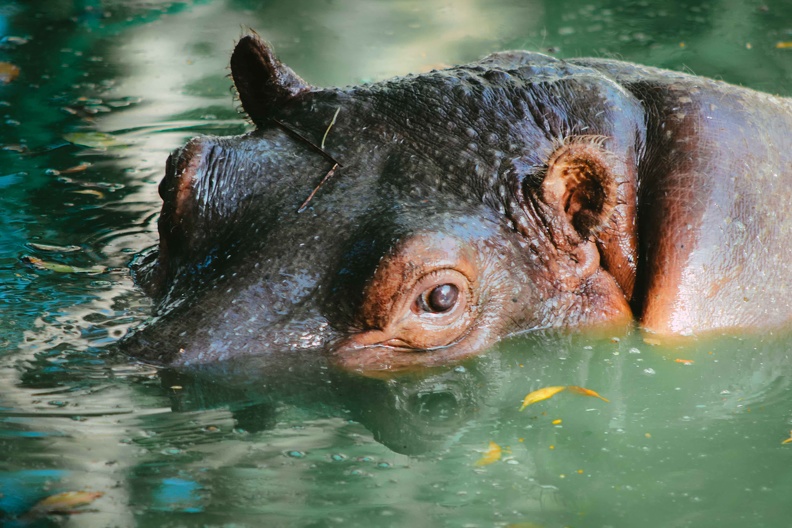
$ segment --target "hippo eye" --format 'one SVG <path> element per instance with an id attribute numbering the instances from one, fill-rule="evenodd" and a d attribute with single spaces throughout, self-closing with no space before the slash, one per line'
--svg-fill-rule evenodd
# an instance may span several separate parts
<path id="1" fill-rule="evenodd" d="M 445 313 L 455 307 L 459 297 L 459 290 L 456 285 L 447 283 L 435 287 L 422 293 L 416 300 L 417 307 L 423 312 L 432 313 Z"/>

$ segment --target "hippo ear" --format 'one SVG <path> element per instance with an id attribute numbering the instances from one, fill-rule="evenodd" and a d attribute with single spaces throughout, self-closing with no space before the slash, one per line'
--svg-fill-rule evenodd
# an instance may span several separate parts
<path id="1" fill-rule="evenodd" d="M 260 125 L 268 119 L 279 106 L 298 95 L 311 89 L 309 85 L 288 67 L 278 60 L 269 46 L 256 35 L 246 35 L 237 44 L 231 58 L 232 76 L 243 107 L 254 123 Z"/>
<path id="2" fill-rule="evenodd" d="M 557 211 L 563 225 L 574 227 L 574 232 L 582 239 L 586 239 L 607 224 L 617 204 L 618 187 L 613 172 L 615 161 L 612 157 L 596 140 L 590 141 L 582 141 L 567 142 L 555 151 L 548 162 L 547 171 L 541 186 L 542 200 Z"/>

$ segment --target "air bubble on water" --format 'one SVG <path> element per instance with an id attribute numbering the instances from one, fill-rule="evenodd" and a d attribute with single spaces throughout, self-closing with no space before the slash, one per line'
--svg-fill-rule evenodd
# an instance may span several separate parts
<path id="1" fill-rule="evenodd" d="M 286 453 L 288 457 L 295 458 L 301 458 L 305 457 L 306 453 L 296 450 L 291 450 Z"/>
<path id="2" fill-rule="evenodd" d="M 628 353 L 633 354 L 640 354 L 641 352 L 638 348 L 634 347 L 633 347 L 629 349 Z"/>
<path id="3" fill-rule="evenodd" d="M 656 372 L 654 369 L 650 368 L 646 368 L 642 370 L 645 375 L 652 376 L 656 374 Z"/>

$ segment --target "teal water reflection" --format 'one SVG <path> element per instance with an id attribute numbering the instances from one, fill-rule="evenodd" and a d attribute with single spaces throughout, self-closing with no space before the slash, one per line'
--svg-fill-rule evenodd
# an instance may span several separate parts
<path id="1" fill-rule="evenodd" d="M 646 2 L 500 1 L 416 2 L 326 1 L 106 1 L 52 2 L 11 0 L 0 5 L 0 61 L 19 66 L 19 76 L 0 88 L 0 524 L 24 526 L 610 526 L 788 526 L 792 477 L 786 469 L 792 459 L 790 392 L 792 335 L 728 336 L 671 346 L 649 345 L 637 333 L 603 338 L 581 335 L 537 335 L 509 341 L 478 360 L 419 376 L 387 381 L 363 380 L 333 372 L 314 358 L 296 358 L 293 365 L 230 364 L 190 371 L 157 371 L 115 354 L 112 346 L 129 327 L 144 320 L 151 304 L 133 286 L 126 267 L 132 255 L 156 242 L 157 186 L 168 152 L 195 134 L 237 134 L 249 129 L 233 102 L 226 64 L 234 41 L 248 25 L 273 42 L 282 59 L 316 85 L 357 83 L 472 60 L 499 49 L 524 48 L 561 56 L 608 56 L 697 73 L 789 96 L 792 51 L 776 43 L 792 41 L 792 7 L 783 2 L 685 1 Z M 105 496 L 67 516 L 30 511 L 38 500 L 64 491 L 102 491 Z M 550 385 L 578 385 L 599 391 L 609 402 L 566 391 L 519 412 L 520 403 L 528 392 Z M 477 466 L 492 441 L 502 448 L 501 460 Z M 72 268 L 67 273 L 31 267 L 30 258 Z"/>

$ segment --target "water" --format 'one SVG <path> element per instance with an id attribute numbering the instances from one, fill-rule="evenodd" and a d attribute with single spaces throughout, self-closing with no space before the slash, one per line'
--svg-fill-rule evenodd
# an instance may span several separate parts
<path id="1" fill-rule="evenodd" d="M 478 360 L 432 373 L 388 381 L 351 379 L 316 365 L 258 371 L 234 363 L 193 372 L 157 371 L 115 353 L 112 343 L 147 315 L 151 303 L 134 288 L 126 267 L 133 254 L 156 242 L 157 186 L 168 152 L 195 134 L 237 134 L 249 129 L 232 100 L 226 66 L 234 40 L 249 25 L 273 42 L 281 58 L 311 82 L 320 85 L 357 83 L 467 61 L 501 49 L 526 48 L 561 56 L 609 56 L 706 75 L 790 96 L 792 50 L 776 47 L 792 39 L 792 8 L 783 2 L 751 3 L 726 0 L 705 2 L 539 1 L 373 2 L 364 0 L 259 3 L 246 0 L 25 2 L 7 0 L 0 5 L 0 61 L 17 65 L 19 77 L 0 87 L 0 525 L 11 526 L 493 526 L 551 527 L 789 526 L 792 487 L 790 429 L 791 334 L 735 335 L 666 346 L 646 344 L 638 333 L 615 336 L 532 336 L 507 342 Z M 99 491 L 105 495 L 65 516 L 30 509 L 40 500 L 64 491 Z M 565 391 L 519 412 L 521 400 L 534 389 L 572 384 L 596 390 L 610 402 Z M 30 257 L 73 267 L 72 272 L 41 270 L 29 264 Z M 501 446 L 502 458 L 480 465 L 491 441 Z"/>

